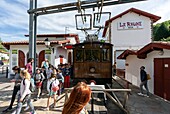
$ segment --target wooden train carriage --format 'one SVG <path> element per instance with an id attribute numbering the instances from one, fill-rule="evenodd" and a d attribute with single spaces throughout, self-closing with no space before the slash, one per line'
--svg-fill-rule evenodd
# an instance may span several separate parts
<path id="1" fill-rule="evenodd" d="M 74 72 L 73 78 L 76 79 L 84 79 L 88 81 L 90 80 L 94 80 L 98 83 L 96 84 L 102 84 L 111 83 L 112 81 L 112 44 L 108 43 L 98 42 L 83 42 L 85 43 L 80 43 L 73 46 L 73 74 Z"/>

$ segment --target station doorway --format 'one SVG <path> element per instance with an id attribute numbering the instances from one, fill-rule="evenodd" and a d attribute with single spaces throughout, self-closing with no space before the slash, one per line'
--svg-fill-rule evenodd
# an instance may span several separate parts
<path id="1" fill-rule="evenodd" d="M 154 94 L 155 94 L 167 100 L 170 100 L 170 86 L 169 88 L 170 84 L 170 58 L 155 58 L 154 61 Z"/>

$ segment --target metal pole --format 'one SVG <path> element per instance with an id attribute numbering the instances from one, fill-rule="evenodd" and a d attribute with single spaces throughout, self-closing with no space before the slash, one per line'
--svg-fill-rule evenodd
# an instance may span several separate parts
<path id="1" fill-rule="evenodd" d="M 34 45 L 33 43 L 34 47 L 34 51 L 33 49 L 34 55 L 35 60 L 34 58 L 33 71 L 33 72 L 35 75 L 37 63 L 36 56 L 37 58 L 36 51 L 36 44 L 37 30 L 37 15 L 34 14 L 34 35 L 33 40 L 34 38 Z M 37 9 L 37 0 L 35 0 L 35 9 Z"/>
<path id="2" fill-rule="evenodd" d="M 8 67 L 6 67 L 6 78 L 8 78 Z"/>
<path id="3" fill-rule="evenodd" d="M 33 23 L 34 18 L 33 20 L 34 16 L 33 15 L 35 14 L 30 13 L 29 16 L 29 58 L 34 58 L 34 53 L 33 52 L 34 48 L 33 41 L 34 43 L 33 32 L 33 25 L 34 21 Z M 34 0 L 30 0 L 30 10 L 34 9 L 33 8 L 34 2 Z"/>

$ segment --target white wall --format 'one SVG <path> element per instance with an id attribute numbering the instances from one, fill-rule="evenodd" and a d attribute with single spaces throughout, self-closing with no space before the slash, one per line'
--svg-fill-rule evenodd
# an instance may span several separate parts
<path id="1" fill-rule="evenodd" d="M 121 17 L 116 19 L 112 21 L 111 26 L 111 41 L 114 46 L 114 50 L 123 50 L 130 49 L 137 50 L 141 48 L 147 44 L 151 42 L 152 33 L 151 28 L 151 22 L 150 18 L 144 16 L 131 12 L 129 12 Z M 118 23 L 123 22 L 130 22 L 128 21 L 133 22 L 142 21 L 143 26 L 142 27 L 144 28 L 128 29 L 118 29 Z M 124 69 L 125 62 L 121 61 L 117 59 L 116 60 L 117 64 L 122 64 L 118 66 L 118 68 L 123 69 Z M 114 53 L 113 53 L 114 57 L 118 55 Z M 107 36 L 109 32 L 107 30 Z M 114 64 L 114 61 L 113 62 Z"/>
<path id="2" fill-rule="evenodd" d="M 55 40 L 59 41 L 57 40 L 61 40 L 66 39 L 62 37 L 60 38 L 52 37 L 48 37 L 48 40 L 50 41 Z M 37 37 L 37 41 L 44 41 L 47 37 Z"/>
<path id="3" fill-rule="evenodd" d="M 158 51 L 154 51 L 148 54 L 147 53 L 147 58 L 145 59 L 139 59 L 135 56 L 137 55 L 129 55 L 126 59 L 126 64 L 128 64 L 128 66 L 126 66 L 125 74 L 125 78 L 130 82 L 135 85 L 138 86 L 140 85 L 140 68 L 141 66 L 145 66 L 145 69 L 148 74 L 150 74 L 151 78 L 152 79 L 148 81 L 149 92 L 154 93 L 154 58 L 170 58 L 170 50 L 164 50 L 164 54 L 162 56 L 158 54 L 160 52 Z"/>
<path id="4" fill-rule="evenodd" d="M 76 44 L 76 42 L 75 37 L 68 37 L 66 38 L 71 41 L 70 42 L 69 44 Z"/>
<path id="5" fill-rule="evenodd" d="M 63 37 L 58 38 L 60 37 L 55 38 L 57 37 L 48 37 L 49 42 L 50 41 L 59 41 L 67 39 L 71 41 L 70 42 L 69 44 L 76 44 L 76 42 L 75 37 L 65 37 L 67 38 Z M 37 37 L 37 41 L 44 41 L 47 37 Z"/>
<path id="6" fill-rule="evenodd" d="M 29 51 L 28 45 L 10 45 L 9 57 L 10 59 L 9 60 L 10 72 L 12 72 L 12 50 L 20 50 L 24 52 L 26 60 L 25 58 L 25 65 L 27 62 L 27 58 L 28 60 L 27 55 L 27 54 Z M 37 49 L 36 52 L 39 56 L 39 53 L 43 50 L 48 50 L 48 48 L 47 48 L 43 45 L 37 45 Z M 52 63 L 52 58 L 50 62 Z M 17 61 L 17 66 L 18 64 L 18 59 Z"/>
<path id="7" fill-rule="evenodd" d="M 0 53 L 0 59 L 1 61 L 2 57 L 6 59 L 10 59 L 9 58 L 8 54 L 2 53 Z"/>
<path id="8" fill-rule="evenodd" d="M 118 47 L 124 47 L 133 49 L 133 45 L 135 47 L 140 47 L 138 46 L 142 47 L 147 44 L 151 42 L 151 22 L 150 18 L 144 16 L 131 12 L 132 13 L 128 13 L 119 18 L 118 18 L 113 21 L 112 20 L 111 27 L 111 38 L 112 42 L 114 45 L 117 51 Z M 128 21 L 142 21 L 143 23 L 143 28 L 141 29 L 134 29 L 118 30 L 117 24 L 120 22 L 126 22 Z"/>
<path id="9" fill-rule="evenodd" d="M 117 59 L 116 62 L 116 68 L 119 69 L 125 69 L 125 60 L 119 59 Z M 120 50 L 116 50 L 115 54 L 116 52 L 116 58 L 125 51 L 123 50 L 124 51 Z"/>

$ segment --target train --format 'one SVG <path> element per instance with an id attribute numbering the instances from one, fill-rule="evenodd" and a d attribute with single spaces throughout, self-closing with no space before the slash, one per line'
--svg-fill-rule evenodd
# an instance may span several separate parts
<path id="1" fill-rule="evenodd" d="M 85 41 L 85 42 L 73 45 L 73 79 L 76 80 L 85 80 L 88 82 L 93 80 L 94 81 L 98 84 L 102 84 L 102 85 L 107 83 L 112 84 L 112 49 L 113 45 L 109 43 L 98 41 L 92 41 L 94 42 L 89 41 Z"/>

